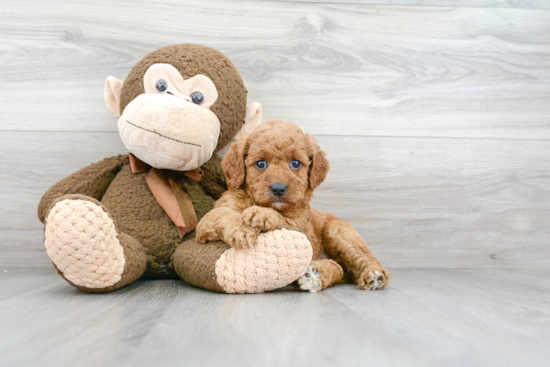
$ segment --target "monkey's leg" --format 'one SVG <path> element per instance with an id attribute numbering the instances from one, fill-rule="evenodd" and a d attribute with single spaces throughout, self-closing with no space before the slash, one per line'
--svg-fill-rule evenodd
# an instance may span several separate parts
<path id="1" fill-rule="evenodd" d="M 192 285 L 210 290 L 227 293 L 258 293 L 283 287 L 291 283 L 304 274 L 311 261 L 313 253 L 311 243 L 303 233 L 288 229 L 280 229 L 263 233 L 258 236 L 256 243 L 250 248 L 233 248 L 221 241 L 204 243 L 200 243 L 195 239 L 184 242 L 176 250 L 172 258 L 172 263 L 176 272 L 183 280 Z"/>
<path id="2" fill-rule="evenodd" d="M 95 199 L 82 195 L 65 195 L 54 201 L 45 220 L 45 244 L 47 252 L 60 275 L 72 285 L 84 291 L 91 292 L 109 292 L 122 287 L 140 278 L 146 269 L 146 252 L 142 245 L 135 239 L 127 234 L 118 232 L 115 223 L 104 206 Z"/>
<path id="3" fill-rule="evenodd" d="M 313 260 L 304 275 L 296 281 L 297 282 L 301 290 L 312 292 L 317 292 L 342 281 L 344 273 L 342 268 L 336 261 L 329 259 L 321 259 L 319 260 Z"/>

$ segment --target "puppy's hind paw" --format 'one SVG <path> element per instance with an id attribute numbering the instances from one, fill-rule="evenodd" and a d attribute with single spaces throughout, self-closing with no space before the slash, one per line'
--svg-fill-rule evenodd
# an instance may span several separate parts
<path id="1" fill-rule="evenodd" d="M 360 289 L 367 290 L 379 290 L 385 288 L 389 282 L 390 278 L 390 273 L 385 269 L 381 267 L 374 267 L 366 269 L 360 278 L 357 282 Z"/>
<path id="2" fill-rule="evenodd" d="M 305 274 L 297 280 L 300 289 L 304 291 L 313 292 L 319 292 L 321 289 L 321 285 L 320 274 L 314 267 L 310 266 L 307 269 Z"/>

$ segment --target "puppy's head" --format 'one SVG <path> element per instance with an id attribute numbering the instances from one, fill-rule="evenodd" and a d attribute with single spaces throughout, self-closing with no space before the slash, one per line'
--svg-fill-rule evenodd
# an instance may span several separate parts
<path id="1" fill-rule="evenodd" d="M 324 153 L 319 147 L 312 136 L 303 133 L 297 125 L 277 120 L 263 122 L 251 135 L 241 137 L 231 148 L 222 161 L 222 166 L 229 186 L 236 189 L 244 189 L 257 205 L 268 207 L 281 211 L 286 211 L 295 209 L 311 200 L 313 190 L 323 182 L 328 172 L 329 166 Z"/>

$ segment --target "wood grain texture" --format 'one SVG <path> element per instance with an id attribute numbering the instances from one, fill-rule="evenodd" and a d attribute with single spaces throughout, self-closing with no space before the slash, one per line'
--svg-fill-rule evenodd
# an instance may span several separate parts
<path id="1" fill-rule="evenodd" d="M 543 140 L 356 137 L 323 137 L 318 138 L 319 145 L 327 152 L 332 167 L 326 181 L 316 191 L 312 206 L 333 213 L 354 225 L 382 262 L 390 268 L 509 268 L 513 267 L 547 268 L 550 254 L 550 145 Z M 42 225 L 36 217 L 36 206 L 42 194 L 57 181 L 84 166 L 102 158 L 124 152 L 117 133 L 53 132 L 44 133 L 24 132 L 3 133 L 0 137 L 0 156 L 15 157 L 22 140 L 29 146 L 18 159 L 0 161 L 0 172 L 4 172 L 4 189 L 0 194 L 0 235 L 5 242 L 2 251 L 10 254 L 5 264 L 14 264 L 18 261 L 17 248 L 22 250 L 21 264 L 27 255 L 36 263 L 50 264 L 44 252 L 41 259 L 35 256 L 42 245 Z M 17 230 L 35 229 L 28 234 L 22 231 L 19 239 Z"/>
<path id="2" fill-rule="evenodd" d="M 485 7 L 508 8 L 522 8 L 545 9 L 550 9 L 550 3 L 545 0 L 344 0 L 340 1 L 334 0 L 275 0 L 285 2 L 315 3 L 348 4 L 374 5 L 415 6 L 446 7 Z"/>
<path id="3" fill-rule="evenodd" d="M 304 130 L 317 136 L 333 167 L 326 183 L 317 191 L 314 207 L 332 212 L 354 224 L 386 266 L 412 268 L 544 268 L 550 260 L 550 147 L 550 12 L 544 2 L 534 0 L 459 2 L 449 0 L 393 1 L 330 4 L 276 1 L 125 1 L 4 0 L 0 17 L 0 79 L 0 173 L 0 265 L 50 265 L 42 246 L 42 227 L 35 214 L 40 196 L 55 182 L 88 164 L 125 151 L 116 133 L 116 119 L 109 114 L 102 99 L 104 79 L 111 74 L 123 79 L 133 65 L 147 53 L 168 43 L 195 42 L 215 47 L 229 56 L 240 70 L 249 91 L 249 101 L 261 101 L 265 119 L 279 118 L 298 123 Z"/>
<path id="4" fill-rule="evenodd" d="M 383 291 L 360 291 L 355 285 L 340 285 L 316 294 L 302 293 L 290 287 L 281 291 L 256 295 L 226 295 L 200 290 L 177 281 L 141 281 L 111 294 L 86 294 L 68 285 L 51 269 L 0 269 L 0 289 L 8 289 L 9 297 L 0 297 L 0 355 L 0 366 L 149 366 L 157 364 L 195 366 L 333 366 L 546 366 L 550 355 L 547 345 L 550 335 L 550 273 L 546 271 L 490 271 L 398 270 L 393 272 L 391 285 Z"/>
<path id="5" fill-rule="evenodd" d="M 123 79 L 132 66 L 148 52 L 167 44 L 189 42 L 209 45 L 227 54 L 241 72 L 249 91 L 249 100 L 263 103 L 265 117 L 295 121 L 315 135 L 420 136 L 506 138 L 550 138 L 550 87 L 550 11 L 538 9 L 499 8 L 470 8 L 344 4 L 322 4 L 263 1 L 164 1 L 158 4 L 150 1 L 17 1 L 4 1 L 0 29 L 0 43 L 5 51 L 0 56 L 3 87 L 0 91 L 0 130 L 116 131 L 115 119 L 109 115 L 102 100 L 104 79 L 111 74 Z"/>
<path id="6" fill-rule="evenodd" d="M 52 267 L 52 262 L 46 252 L 44 244 L 44 231 L 42 227 L 41 229 L 7 230 L 0 229 L 0 267 L 4 266 L 11 267 L 23 266 L 30 267 Z"/>

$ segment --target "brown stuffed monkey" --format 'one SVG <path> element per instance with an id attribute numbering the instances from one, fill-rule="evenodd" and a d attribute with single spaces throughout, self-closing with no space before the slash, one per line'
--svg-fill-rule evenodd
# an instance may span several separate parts
<path id="1" fill-rule="evenodd" d="M 216 50 L 201 45 L 182 44 L 164 47 L 147 55 L 135 65 L 124 82 L 110 76 L 105 83 L 105 101 L 110 111 L 117 117 L 120 137 L 131 154 L 107 158 L 84 168 L 60 181 L 46 192 L 38 207 L 39 219 L 45 224 L 45 244 L 47 252 L 60 275 L 72 285 L 87 292 L 110 292 L 131 283 L 140 278 L 180 278 L 198 287 L 229 293 L 247 293 L 267 291 L 285 286 L 304 274 L 312 258 L 311 244 L 305 235 L 296 231 L 283 229 L 261 234 L 254 249 L 235 250 L 222 242 L 201 244 L 194 240 L 196 223 L 213 207 L 213 203 L 227 188 L 217 152 L 240 134 L 251 132 L 261 121 L 261 106 L 257 103 L 246 105 L 246 89 L 238 72 L 229 59 Z"/>

